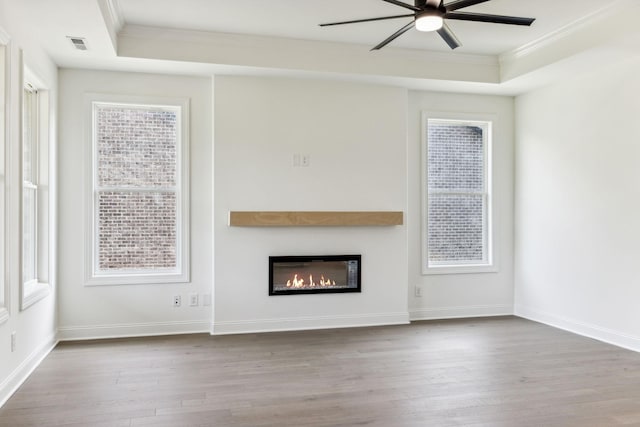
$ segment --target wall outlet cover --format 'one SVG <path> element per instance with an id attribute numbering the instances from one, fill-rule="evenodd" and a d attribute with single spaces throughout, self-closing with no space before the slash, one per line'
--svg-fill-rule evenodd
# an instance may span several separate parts
<path id="1" fill-rule="evenodd" d="M 194 306 L 198 306 L 199 304 L 199 295 L 196 293 L 192 293 L 190 294 L 189 295 L 189 305 L 193 307 Z"/>

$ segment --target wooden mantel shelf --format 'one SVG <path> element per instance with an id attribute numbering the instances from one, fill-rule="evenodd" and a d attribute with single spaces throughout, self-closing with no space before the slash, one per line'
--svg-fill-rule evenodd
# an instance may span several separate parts
<path id="1" fill-rule="evenodd" d="M 397 211 L 282 211 L 229 211 L 229 226 L 248 227 L 252 226 L 265 227 L 273 226 L 277 227 L 288 226 L 394 226 L 403 224 L 403 211 Z"/>

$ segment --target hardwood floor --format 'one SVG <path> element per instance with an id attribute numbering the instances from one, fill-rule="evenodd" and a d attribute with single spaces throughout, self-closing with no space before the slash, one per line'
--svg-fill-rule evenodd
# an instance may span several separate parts
<path id="1" fill-rule="evenodd" d="M 421 322 L 401 326 L 224 336 L 197 335 L 68 343 L 61 343 L 0 411 L 0 426 L 224 426 L 492 426 L 640 426 L 640 354 L 515 317 Z"/>

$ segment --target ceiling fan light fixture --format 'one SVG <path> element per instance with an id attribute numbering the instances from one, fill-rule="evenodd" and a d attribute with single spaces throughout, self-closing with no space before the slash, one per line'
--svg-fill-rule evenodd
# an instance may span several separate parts
<path id="1" fill-rule="evenodd" d="M 416 17 L 415 22 L 415 28 L 419 31 L 423 32 L 427 32 L 436 31 L 442 28 L 444 21 L 442 15 L 436 11 L 427 10 L 421 13 Z"/>

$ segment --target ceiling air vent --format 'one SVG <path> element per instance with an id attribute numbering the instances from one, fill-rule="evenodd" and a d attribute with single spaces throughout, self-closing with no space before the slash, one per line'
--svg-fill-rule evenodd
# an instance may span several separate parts
<path id="1" fill-rule="evenodd" d="M 80 50 L 84 51 L 88 50 L 86 42 L 86 39 L 81 37 L 77 37 L 67 36 L 67 37 L 70 41 L 76 50 Z"/>

